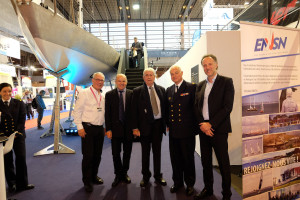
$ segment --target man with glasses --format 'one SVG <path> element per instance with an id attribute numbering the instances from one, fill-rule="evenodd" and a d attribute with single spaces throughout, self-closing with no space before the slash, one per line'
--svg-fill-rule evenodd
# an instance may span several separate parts
<path id="1" fill-rule="evenodd" d="M 82 181 L 83 181 L 85 190 L 89 193 L 93 191 L 93 184 L 103 184 L 103 180 L 97 176 L 100 163 L 104 138 L 104 130 L 103 126 L 104 122 L 104 116 L 105 102 L 104 95 L 101 94 L 101 90 L 104 84 L 105 77 L 103 73 L 99 72 L 95 72 L 92 77 L 92 86 L 81 91 L 80 92 L 77 99 L 74 111 L 74 121 L 77 126 L 78 134 L 81 138 L 82 144 L 82 152 L 83 156 L 82 165 Z"/>

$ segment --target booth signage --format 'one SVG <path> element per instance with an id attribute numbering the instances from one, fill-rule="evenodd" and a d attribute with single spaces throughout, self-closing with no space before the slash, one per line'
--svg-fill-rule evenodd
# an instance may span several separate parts
<path id="1" fill-rule="evenodd" d="M 14 39 L 6 37 L 2 35 L 0 35 L 0 54 L 7 55 L 5 56 L 13 57 L 19 59 L 20 59 L 20 42 Z"/>

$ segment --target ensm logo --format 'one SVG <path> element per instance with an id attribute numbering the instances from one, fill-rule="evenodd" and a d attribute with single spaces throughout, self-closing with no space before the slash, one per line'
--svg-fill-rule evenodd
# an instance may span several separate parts
<path id="1" fill-rule="evenodd" d="M 286 44 L 287 40 L 287 37 L 283 38 L 284 37 L 275 37 L 274 39 L 274 33 L 272 33 L 272 38 L 269 45 L 268 40 L 267 38 L 258 38 L 256 41 L 255 47 L 254 51 L 262 51 L 266 48 L 269 48 L 269 50 L 274 50 L 278 49 L 278 50 L 282 48 L 285 49 Z"/>

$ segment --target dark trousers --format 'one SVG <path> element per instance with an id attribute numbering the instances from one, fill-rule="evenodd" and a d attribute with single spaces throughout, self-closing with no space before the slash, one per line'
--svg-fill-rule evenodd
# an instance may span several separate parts
<path id="1" fill-rule="evenodd" d="M 161 145 L 163 133 L 162 130 L 163 123 L 161 119 L 157 120 L 155 120 L 151 127 L 150 134 L 151 135 L 145 136 L 141 136 L 142 157 L 142 172 L 144 180 L 149 180 L 151 176 L 151 173 L 149 169 L 150 161 L 150 157 L 151 145 L 152 147 L 153 156 L 154 172 L 154 178 L 157 179 L 162 177 L 161 170 Z"/>
<path id="2" fill-rule="evenodd" d="M 5 174 L 7 183 L 9 187 L 12 187 L 12 185 L 16 185 L 19 189 L 25 188 L 28 184 L 27 166 L 26 163 L 26 155 L 25 138 L 21 137 L 22 136 L 17 136 L 14 141 L 13 148 L 13 150 L 6 154 L 4 156 Z M 13 151 L 15 155 L 15 165 L 14 167 L 13 155 Z"/>
<path id="3" fill-rule="evenodd" d="M 41 125 L 41 122 L 43 118 L 44 109 L 40 108 L 37 108 L 38 115 L 37 124 L 38 122 L 38 127 L 42 126 Z"/>
<path id="4" fill-rule="evenodd" d="M 203 172 L 205 188 L 209 190 L 213 191 L 213 177 L 212 154 L 212 148 L 214 149 L 215 153 L 219 166 L 222 178 L 222 189 L 223 189 L 222 193 L 224 197 L 230 197 L 232 193 L 231 192 L 231 181 L 230 162 L 228 152 L 228 133 L 214 132 L 214 136 L 210 137 L 201 132 L 200 135 L 200 141 L 201 159 L 203 167 Z"/>
<path id="5" fill-rule="evenodd" d="M 99 165 L 101 160 L 102 150 L 104 138 L 104 131 L 103 126 L 96 126 L 89 124 L 83 123 L 83 126 L 86 133 L 85 138 L 81 138 L 82 148 L 83 159 L 82 160 L 82 178 L 83 182 L 85 185 L 90 184 L 92 183 L 93 179 L 97 177 Z"/>
<path id="6" fill-rule="evenodd" d="M 132 149 L 132 141 L 128 141 L 127 139 L 123 138 L 112 138 L 111 143 L 112 148 L 112 152 L 114 167 L 114 172 L 117 177 L 122 178 L 126 175 L 127 175 L 127 171 L 129 170 L 130 160 Z M 122 143 L 123 145 L 123 159 L 121 159 L 121 153 Z"/>
<path id="7" fill-rule="evenodd" d="M 140 61 L 142 56 L 141 53 L 137 52 L 137 56 L 133 57 L 133 64 L 134 68 L 140 68 Z"/>
<path id="8" fill-rule="evenodd" d="M 195 183 L 195 163 L 194 159 L 195 143 L 195 137 L 183 138 L 182 139 L 174 138 L 170 136 L 169 139 L 169 146 L 171 162 L 172 167 L 173 171 L 172 178 L 174 182 L 174 185 L 178 186 L 182 186 L 184 181 L 188 187 L 193 187 Z"/>
<path id="9" fill-rule="evenodd" d="M 27 103 L 26 106 L 26 110 L 27 118 L 30 119 L 30 115 L 31 116 L 33 120 L 34 116 L 32 109 L 32 104 L 31 103 Z"/>

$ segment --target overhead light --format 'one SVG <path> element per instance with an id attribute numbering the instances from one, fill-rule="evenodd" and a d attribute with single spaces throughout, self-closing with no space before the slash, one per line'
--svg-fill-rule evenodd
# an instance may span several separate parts
<path id="1" fill-rule="evenodd" d="M 249 5 L 249 2 L 247 1 L 245 1 L 244 5 Z"/>
<path id="2" fill-rule="evenodd" d="M 134 4 L 133 7 L 134 10 L 139 10 L 140 9 L 140 5 L 138 4 Z"/>
<path id="3" fill-rule="evenodd" d="M 128 8 L 130 7 L 126 6 L 126 10 L 130 9 Z"/>
<path id="4" fill-rule="evenodd" d="M 128 18 L 130 18 L 130 15 L 128 15 Z"/>
<path id="5" fill-rule="evenodd" d="M 183 15 L 179 15 L 179 18 L 183 17 L 181 16 Z"/>
<path id="6" fill-rule="evenodd" d="M 261 3 L 258 4 L 261 6 L 265 5 L 261 2 Z"/>
<path id="7" fill-rule="evenodd" d="M 186 5 L 184 5 L 183 8 L 184 10 L 186 7 Z"/>
<path id="8" fill-rule="evenodd" d="M 122 8 L 123 7 L 119 6 L 119 9 L 122 10 Z"/>
<path id="9" fill-rule="evenodd" d="M 194 6 L 190 6 L 190 9 L 194 8 L 192 7 Z"/>

